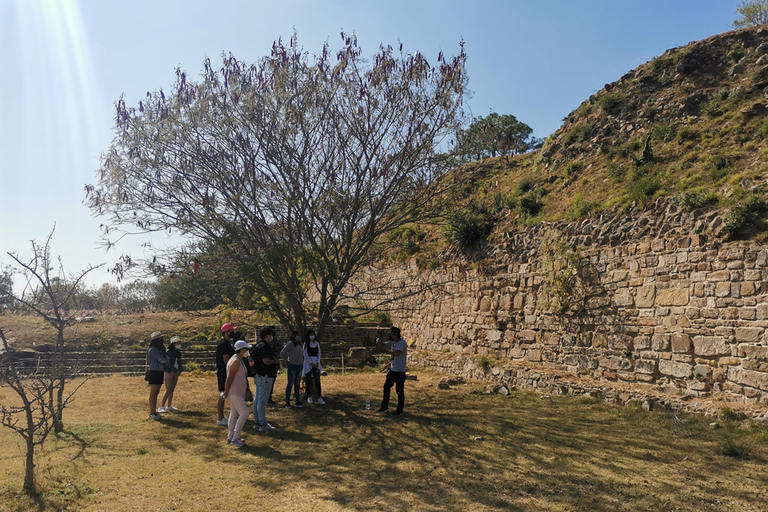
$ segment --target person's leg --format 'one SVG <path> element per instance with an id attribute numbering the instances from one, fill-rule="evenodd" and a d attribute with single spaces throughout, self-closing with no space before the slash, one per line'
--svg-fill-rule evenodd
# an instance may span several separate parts
<path id="1" fill-rule="evenodd" d="M 294 368 L 293 382 L 295 398 L 297 404 L 301 403 L 300 402 L 301 375 L 302 367 L 299 365 L 295 365 Z"/>
<path id="2" fill-rule="evenodd" d="M 166 407 L 166 401 L 169 408 L 172 406 L 173 396 L 174 392 L 178 379 L 179 374 L 174 372 L 175 373 L 166 373 L 164 380 L 166 390 L 163 397 L 162 402 L 162 407 Z"/>
<path id="3" fill-rule="evenodd" d="M 391 371 L 387 373 L 384 385 L 383 392 L 383 397 L 379 411 L 384 411 L 388 409 L 389 402 L 391 389 L 394 383 L 392 373 Z"/>
<path id="4" fill-rule="evenodd" d="M 219 421 L 223 419 L 224 415 L 225 399 L 221 398 L 221 395 L 219 394 L 217 405 L 217 413 L 218 417 L 217 420 Z M 217 374 L 218 384 L 219 393 L 223 392 L 225 387 L 226 375 Z"/>
<path id="5" fill-rule="evenodd" d="M 292 386 L 295 379 L 296 367 L 288 362 L 287 373 L 287 380 L 285 394 L 285 399 L 286 405 L 290 405 L 290 395 Z"/>
<path id="6" fill-rule="evenodd" d="M 315 368 L 313 371 L 316 389 L 316 393 L 319 399 L 322 397 L 321 384 L 321 373 L 319 369 Z"/>
<path id="7" fill-rule="evenodd" d="M 151 384 L 150 387 L 149 403 L 150 413 L 153 414 L 157 412 L 157 400 L 162 384 Z"/>
<path id="8" fill-rule="evenodd" d="M 242 431 L 249 414 L 247 405 L 244 398 L 245 397 L 235 396 L 230 398 L 233 412 L 237 416 L 237 420 L 234 424 L 234 428 L 229 430 L 232 434 L 231 440 L 242 438 Z M 230 425 L 232 425 L 232 416 L 230 416 Z"/>
<path id="9" fill-rule="evenodd" d="M 230 396 L 229 398 L 230 404 L 230 413 L 228 419 L 228 440 L 236 439 L 235 435 L 235 431 L 236 423 L 239 418 L 239 413 L 236 407 L 234 397 Z"/>
<path id="10" fill-rule="evenodd" d="M 273 378 L 272 381 L 268 398 L 268 403 L 274 403 L 273 400 L 273 394 L 274 386 L 276 378 Z"/>
<path id="11" fill-rule="evenodd" d="M 256 386 L 256 395 L 254 401 L 254 408 L 253 410 L 255 423 L 262 426 L 266 424 L 266 402 L 267 404 L 271 384 L 266 376 L 257 375 L 253 378 Z"/>
<path id="12" fill-rule="evenodd" d="M 397 372 L 395 384 L 396 390 L 398 397 L 398 403 L 396 411 L 398 414 L 402 413 L 404 405 L 404 389 L 405 379 L 406 375 L 405 372 Z"/>

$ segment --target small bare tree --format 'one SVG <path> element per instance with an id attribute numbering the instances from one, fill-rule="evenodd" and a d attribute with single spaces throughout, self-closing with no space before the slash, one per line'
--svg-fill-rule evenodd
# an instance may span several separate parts
<path id="1" fill-rule="evenodd" d="M 21 405 L 8 405 L 0 403 L 0 425 L 10 428 L 24 439 L 26 446 L 25 474 L 23 488 L 28 494 L 33 495 L 37 492 L 34 472 L 35 464 L 34 459 L 36 447 L 42 445 L 61 417 L 62 410 L 72 399 L 85 380 L 55 403 L 50 399 L 59 382 L 64 382 L 74 376 L 76 369 L 68 368 L 58 364 L 51 365 L 42 363 L 39 358 L 30 365 L 22 364 L 15 355 L 2 328 L 0 328 L 0 338 L 5 352 L 0 360 L 0 383 L 9 386 L 21 400 Z"/>
<path id="2" fill-rule="evenodd" d="M 50 249 L 50 242 L 55 230 L 54 226 L 43 247 L 31 241 L 33 256 L 27 261 L 22 260 L 18 253 L 7 253 L 21 268 L 21 272 L 26 280 L 25 288 L 19 296 L 11 290 L 0 290 L 0 294 L 22 310 L 39 316 L 56 329 L 57 337 L 53 353 L 48 363 L 51 367 L 49 374 L 56 377 L 55 383 L 48 389 L 55 433 L 63 432 L 63 426 L 61 414 L 64 407 L 64 399 L 67 376 L 71 373 L 68 369 L 70 365 L 66 357 L 64 333 L 66 328 L 76 322 L 77 293 L 84 276 L 100 266 L 92 266 L 70 279 L 67 279 L 60 261 L 58 272 L 54 273 Z"/>

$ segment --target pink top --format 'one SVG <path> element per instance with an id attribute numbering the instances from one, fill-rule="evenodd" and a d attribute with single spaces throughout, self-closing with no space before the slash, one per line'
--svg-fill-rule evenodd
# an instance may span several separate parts
<path id="1" fill-rule="evenodd" d="M 227 365 L 227 375 L 229 376 L 230 372 L 233 371 L 231 367 L 236 364 L 237 366 L 237 372 L 230 386 L 228 395 L 245 398 L 247 383 L 247 376 L 245 367 L 240 358 L 235 355 L 229 358 Z"/>

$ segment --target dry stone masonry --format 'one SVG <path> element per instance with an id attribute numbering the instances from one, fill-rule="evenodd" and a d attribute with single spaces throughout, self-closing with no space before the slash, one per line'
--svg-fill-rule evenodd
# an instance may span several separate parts
<path id="1" fill-rule="evenodd" d="M 492 257 L 471 268 L 457 264 L 424 274 L 434 287 L 413 298 L 394 317 L 395 323 L 403 327 L 413 345 L 409 355 L 414 362 L 468 378 L 492 379 L 507 387 L 543 388 L 567 380 L 574 383 L 566 393 L 604 393 L 609 389 L 657 390 L 689 397 L 719 397 L 729 401 L 768 404 L 768 250 L 757 242 L 724 242 L 721 235 L 722 220 L 716 213 L 682 212 L 673 201 L 658 202 L 656 208 L 642 212 L 617 212 L 577 223 L 548 223 L 505 233 L 494 245 Z M 552 230 L 580 252 L 584 275 L 590 281 L 565 311 L 555 313 L 545 299 L 552 287 L 542 267 L 541 239 Z"/>

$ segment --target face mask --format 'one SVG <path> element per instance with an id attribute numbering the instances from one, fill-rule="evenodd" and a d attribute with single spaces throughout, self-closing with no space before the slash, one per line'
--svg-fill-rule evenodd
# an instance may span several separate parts
<path id="1" fill-rule="evenodd" d="M 301 336 L 297 336 L 296 340 L 298 341 L 296 342 L 300 342 L 302 341 L 302 337 Z"/>
<path id="2" fill-rule="evenodd" d="M 314 335 L 310 335 L 309 337 L 310 341 L 312 341 L 316 338 L 315 337 Z"/>

